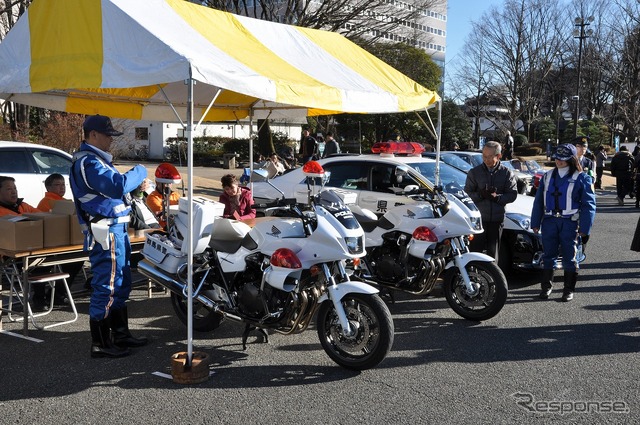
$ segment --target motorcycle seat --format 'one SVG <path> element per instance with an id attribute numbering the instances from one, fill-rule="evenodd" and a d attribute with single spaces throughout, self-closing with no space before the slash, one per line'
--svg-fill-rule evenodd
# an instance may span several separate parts
<path id="1" fill-rule="evenodd" d="M 214 240 L 213 237 L 210 241 L 209 246 L 213 249 L 218 252 L 233 253 L 237 251 L 242 244 L 243 239 L 235 240 Z"/>
<path id="2" fill-rule="evenodd" d="M 352 211 L 354 216 L 361 226 L 363 228 L 364 232 L 368 233 L 374 230 L 378 226 L 379 220 L 378 218 L 373 218 L 367 215 L 354 211 Z"/>
<path id="3" fill-rule="evenodd" d="M 240 221 L 221 218 L 216 218 L 213 223 L 209 246 L 215 250 L 221 252 L 225 252 L 232 253 L 237 251 L 241 246 L 243 239 L 250 229 L 248 225 Z"/>

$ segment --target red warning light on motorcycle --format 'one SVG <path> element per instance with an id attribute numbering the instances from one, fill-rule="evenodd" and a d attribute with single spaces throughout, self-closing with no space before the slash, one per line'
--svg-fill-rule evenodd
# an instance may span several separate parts
<path id="1" fill-rule="evenodd" d="M 303 173 L 305 176 L 312 177 L 322 177 L 324 174 L 324 170 L 323 168 L 318 162 L 314 161 L 309 161 L 304 164 L 303 169 Z"/>

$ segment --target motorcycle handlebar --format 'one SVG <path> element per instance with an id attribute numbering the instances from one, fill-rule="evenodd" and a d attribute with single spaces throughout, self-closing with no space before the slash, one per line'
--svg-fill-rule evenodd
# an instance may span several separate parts
<path id="1" fill-rule="evenodd" d="M 255 209 L 262 209 L 282 207 L 291 207 L 297 205 L 297 200 L 294 198 L 281 198 L 267 203 L 253 204 L 251 207 Z"/>

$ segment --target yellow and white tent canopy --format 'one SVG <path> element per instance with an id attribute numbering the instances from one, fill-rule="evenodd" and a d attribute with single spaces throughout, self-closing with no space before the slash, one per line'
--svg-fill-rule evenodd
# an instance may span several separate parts
<path id="1" fill-rule="evenodd" d="M 335 112 L 368 113 L 392 113 L 426 109 L 439 100 L 438 94 L 421 86 L 348 40 L 339 34 L 258 20 L 210 9 L 182 0 L 36 0 L 0 44 L 0 98 L 24 104 L 83 114 L 101 114 L 113 117 L 162 121 L 176 121 L 176 112 L 184 121 L 188 104 L 185 81 L 192 77 L 196 82 L 193 98 L 195 120 L 216 121 L 241 119 L 251 114 L 256 118 L 287 118 Z"/>

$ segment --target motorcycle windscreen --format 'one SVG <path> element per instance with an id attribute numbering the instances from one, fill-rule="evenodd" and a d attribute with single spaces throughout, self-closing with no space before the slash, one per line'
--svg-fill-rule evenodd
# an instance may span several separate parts
<path id="1" fill-rule="evenodd" d="M 315 200 L 316 205 L 322 206 L 339 221 L 341 225 L 348 229 L 356 229 L 360 227 L 358 222 L 349 208 L 344 203 L 341 197 L 332 190 L 324 190 L 316 195 Z"/>

